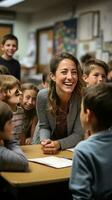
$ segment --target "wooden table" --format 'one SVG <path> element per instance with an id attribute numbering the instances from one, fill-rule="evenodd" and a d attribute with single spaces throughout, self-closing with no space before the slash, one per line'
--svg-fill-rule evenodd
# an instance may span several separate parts
<path id="1" fill-rule="evenodd" d="M 31 162 L 29 162 L 29 172 L 0 172 L 1 178 L 7 186 L 8 190 L 13 194 L 14 194 L 15 199 L 31 199 L 35 198 L 41 200 L 46 199 L 50 199 L 59 198 L 60 200 L 60 196 L 63 196 L 63 198 L 68 200 L 71 199 L 71 195 L 68 186 L 68 181 L 70 176 L 71 168 L 72 167 L 57 169 L 47 166 Z M 44 157 L 49 155 L 44 155 L 41 149 L 41 145 L 25 145 L 27 146 L 22 146 L 22 148 L 27 158 Z M 72 158 L 72 152 L 66 150 L 64 151 L 59 151 L 59 153 L 55 155 L 57 156 L 62 157 Z"/>

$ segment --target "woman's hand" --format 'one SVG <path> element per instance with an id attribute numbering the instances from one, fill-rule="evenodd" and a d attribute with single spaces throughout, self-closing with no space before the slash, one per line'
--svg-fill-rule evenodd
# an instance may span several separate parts
<path id="1" fill-rule="evenodd" d="M 60 148 L 61 147 L 59 141 L 53 141 L 49 139 L 45 139 L 47 140 L 44 140 L 41 142 L 42 146 L 43 153 L 48 154 L 56 154 L 57 152 Z"/>

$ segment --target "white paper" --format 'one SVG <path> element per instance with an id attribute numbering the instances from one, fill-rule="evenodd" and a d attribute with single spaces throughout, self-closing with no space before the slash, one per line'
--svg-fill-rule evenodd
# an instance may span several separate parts
<path id="1" fill-rule="evenodd" d="M 54 156 L 50 156 L 46 157 L 38 158 L 29 159 L 27 160 L 34 162 L 35 162 L 46 165 L 56 168 L 61 168 L 68 167 L 72 166 L 72 160 L 71 160 L 67 158 L 58 157 Z"/>
<path id="2" fill-rule="evenodd" d="M 74 152 L 74 148 L 69 148 L 66 150 L 73 152 Z"/>

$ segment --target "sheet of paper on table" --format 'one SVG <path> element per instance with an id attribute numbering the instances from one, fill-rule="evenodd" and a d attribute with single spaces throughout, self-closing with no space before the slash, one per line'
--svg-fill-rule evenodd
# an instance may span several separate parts
<path id="1" fill-rule="evenodd" d="M 48 157 L 36 158 L 28 159 L 29 161 L 38 163 L 50 166 L 50 167 L 59 168 L 69 167 L 72 166 L 72 160 L 67 158 L 52 156 L 46 156 Z"/>
<path id="2" fill-rule="evenodd" d="M 66 150 L 74 152 L 74 147 L 73 148 L 69 148 Z"/>

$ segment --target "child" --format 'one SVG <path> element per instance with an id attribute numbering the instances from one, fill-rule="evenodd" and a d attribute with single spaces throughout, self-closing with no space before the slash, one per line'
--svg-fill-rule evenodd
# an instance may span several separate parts
<path id="1" fill-rule="evenodd" d="M 18 48 L 18 41 L 17 37 L 11 34 L 6 34 L 8 35 L 4 35 L 3 40 L 2 38 L 1 49 L 3 53 L 1 57 L 0 55 L 0 65 L 3 65 L 7 67 L 11 75 L 15 76 L 16 78 L 20 80 L 20 64 L 17 60 L 13 58 L 13 56 L 17 50 Z"/>
<path id="2" fill-rule="evenodd" d="M 21 104 L 24 110 L 25 114 L 25 122 L 24 126 L 25 134 L 26 139 L 25 144 L 31 144 L 32 142 L 32 140 L 34 132 L 38 119 L 37 120 L 36 107 L 36 100 L 37 94 L 39 90 L 38 90 L 37 86 L 31 83 L 25 83 L 23 84 L 22 85 L 22 92 L 23 94 Z"/>
<path id="3" fill-rule="evenodd" d="M 79 199 L 83 200 L 87 199 L 88 200 L 104 200 L 108 199 L 110 193 L 112 193 L 112 154 L 111 156 L 112 148 L 112 83 L 103 83 L 85 88 L 83 92 L 81 110 L 80 117 L 82 125 L 85 130 L 87 129 L 91 130 L 91 136 L 87 139 L 81 142 L 75 147 L 75 151 L 74 153 L 72 170 L 69 185 L 70 189 L 72 192 L 73 200 Z M 112 196 L 109 198 L 112 199 Z"/>
<path id="4" fill-rule="evenodd" d="M 80 57 L 81 67 L 81 68 L 83 72 L 83 67 L 87 61 L 91 60 L 89 59 L 94 59 L 95 57 L 95 55 L 91 53 L 88 52 L 84 54 Z"/>
<path id="5" fill-rule="evenodd" d="M 83 67 L 83 79 L 85 82 L 87 86 L 92 85 L 93 85 L 105 82 L 107 81 L 108 67 L 108 66 L 104 61 L 97 59 L 91 59 L 87 61 Z M 85 134 L 84 135 L 84 139 L 85 139 L 91 134 L 90 131 L 91 130 L 86 130 Z"/>
<path id="6" fill-rule="evenodd" d="M 0 65 L 0 74 L 4 74 L 9 75 L 10 73 L 7 67 L 3 65 Z"/>
<path id="7" fill-rule="evenodd" d="M 21 90 L 21 86 L 20 81 L 13 76 L 11 75 L 0 75 L 0 80 L 1 96 L 1 100 L 2 100 L 9 104 L 13 112 L 12 125 L 13 123 L 13 131 L 14 139 L 16 139 L 19 143 L 19 144 L 23 145 L 25 142 L 24 125 L 24 121 L 25 117 L 23 108 L 19 106 L 20 102 L 20 99 L 22 94 Z"/>
<path id="8" fill-rule="evenodd" d="M 107 78 L 108 69 L 108 65 L 103 61 L 98 59 L 91 59 L 87 61 L 83 67 L 83 78 L 87 85 L 88 87 L 88 85 L 92 85 L 97 84 L 102 82 L 106 82 Z"/>
<path id="9" fill-rule="evenodd" d="M 25 156 L 20 148 L 17 144 L 12 138 L 13 138 L 12 131 L 12 123 L 11 121 L 13 114 L 10 107 L 5 102 L 1 101 L 0 102 L 0 142 L 0 171 L 26 171 L 28 168 L 28 162 Z"/>

